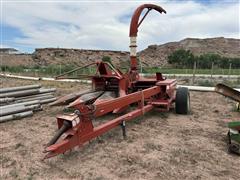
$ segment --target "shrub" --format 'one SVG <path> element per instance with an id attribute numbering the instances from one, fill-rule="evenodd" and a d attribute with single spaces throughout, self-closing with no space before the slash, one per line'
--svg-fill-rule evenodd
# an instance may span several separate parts
<path id="1" fill-rule="evenodd" d="M 195 59 L 194 55 L 192 54 L 190 50 L 179 49 L 179 50 L 174 51 L 173 53 L 168 56 L 168 61 L 171 65 L 172 64 L 176 65 L 176 67 L 186 68 L 188 67 L 192 67 Z"/>
<path id="2" fill-rule="evenodd" d="M 240 58 L 230 58 L 221 56 L 217 54 L 211 53 L 209 53 L 203 54 L 199 56 L 195 56 L 188 50 L 180 49 L 173 52 L 173 53 L 168 56 L 168 60 L 169 64 L 173 64 L 175 67 L 182 68 L 193 68 L 193 65 L 195 61 L 197 64 L 197 68 L 206 69 L 211 69 L 212 65 L 213 64 L 219 68 L 229 69 L 230 63 L 231 63 L 232 68 L 235 69 L 240 68 Z"/>

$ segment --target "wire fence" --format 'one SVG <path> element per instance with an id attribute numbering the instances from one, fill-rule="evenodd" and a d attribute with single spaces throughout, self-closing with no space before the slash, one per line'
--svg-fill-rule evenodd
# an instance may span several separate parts
<path id="1" fill-rule="evenodd" d="M 211 69 L 199 69 L 195 64 L 192 69 L 180 68 L 162 67 L 164 68 L 158 67 L 143 67 L 138 70 L 142 73 L 153 74 L 157 73 L 155 72 L 160 72 L 164 74 L 188 74 L 193 76 L 196 75 L 200 74 L 213 76 L 214 75 L 239 75 L 240 77 L 240 69 L 232 69 L 230 64 L 228 69 L 223 69 L 213 65 Z M 16 74 L 21 75 L 27 75 L 37 77 L 45 76 L 50 77 L 54 77 L 78 67 L 79 66 L 69 65 L 64 65 L 58 64 L 60 65 L 39 66 L 34 67 L 14 66 L 13 67 L 9 66 L 0 66 L 0 71 L 3 72 Z M 92 75 L 96 73 L 96 67 L 87 67 L 89 68 L 84 68 L 72 73 L 71 76 L 77 77 L 82 74 L 88 75 Z M 127 68 L 120 68 L 123 72 L 127 72 Z"/>

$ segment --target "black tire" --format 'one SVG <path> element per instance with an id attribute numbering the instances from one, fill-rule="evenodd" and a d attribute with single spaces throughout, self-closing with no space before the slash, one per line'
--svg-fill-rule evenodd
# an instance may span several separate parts
<path id="1" fill-rule="evenodd" d="M 190 97 L 188 88 L 182 87 L 181 87 L 177 89 L 176 94 L 175 105 L 175 109 L 177 114 L 188 114 L 190 110 Z"/>
<path id="2" fill-rule="evenodd" d="M 240 147 L 240 146 L 239 146 L 235 144 L 229 144 L 228 148 L 228 152 L 231 153 L 235 154 L 240 155 L 240 149 L 239 151 Z"/>

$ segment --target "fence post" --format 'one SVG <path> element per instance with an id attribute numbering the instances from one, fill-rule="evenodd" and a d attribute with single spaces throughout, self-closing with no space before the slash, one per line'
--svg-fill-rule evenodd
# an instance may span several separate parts
<path id="1" fill-rule="evenodd" d="M 49 76 L 54 76 L 54 74 L 52 66 L 49 67 L 51 72 L 50 73 L 51 75 Z"/>
<path id="2" fill-rule="evenodd" d="M 61 68 L 62 68 L 60 63 L 60 73 L 58 74 L 62 74 Z"/>
<path id="3" fill-rule="evenodd" d="M 232 63 L 229 64 L 229 65 L 228 78 L 230 78 L 231 71 Z"/>
<path id="4" fill-rule="evenodd" d="M 194 63 L 193 71 L 192 84 L 194 85 L 195 78 L 196 68 L 196 60 Z"/>
<path id="5" fill-rule="evenodd" d="M 215 62 L 212 62 L 211 69 L 211 81 L 213 77 L 213 75 L 214 63 Z"/>

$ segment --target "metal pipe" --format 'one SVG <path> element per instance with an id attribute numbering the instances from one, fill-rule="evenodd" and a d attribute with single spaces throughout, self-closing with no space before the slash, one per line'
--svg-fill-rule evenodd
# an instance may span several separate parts
<path id="1" fill-rule="evenodd" d="M 39 92 L 39 90 L 37 89 L 33 89 L 29 90 L 19 91 L 13 92 L 0 94 L 1 99 L 3 97 L 18 97 L 30 95 L 34 94 L 38 94 Z"/>
<path id="2" fill-rule="evenodd" d="M 42 94 L 46 93 L 55 92 L 56 90 L 56 88 L 52 88 L 48 89 L 39 89 L 39 93 Z"/>
<path id="3" fill-rule="evenodd" d="M 195 86 L 181 85 L 177 85 L 177 88 L 184 87 L 188 88 L 190 91 L 197 91 L 210 92 L 214 92 L 215 91 L 215 87 L 211 87 L 201 86 Z M 237 88 L 233 89 L 240 92 L 240 89 L 235 89 Z"/>
<path id="4" fill-rule="evenodd" d="M 36 98 L 44 96 L 53 96 L 53 94 L 51 91 L 50 93 L 46 93 L 33 95 L 30 96 L 20 97 L 15 98 L 17 102 L 19 100 L 24 100 L 32 98 Z"/>
<path id="5" fill-rule="evenodd" d="M 135 10 L 135 11 L 132 17 L 131 21 L 129 34 L 130 40 L 130 64 L 132 72 L 137 70 L 137 57 L 136 59 L 137 53 L 137 35 L 138 29 L 140 25 L 146 16 L 149 12 L 149 11 L 153 9 L 159 12 L 160 13 L 166 13 L 166 12 L 162 7 L 152 4 L 144 4 L 140 6 Z M 142 21 L 141 19 L 139 23 L 139 20 L 140 16 L 142 12 L 146 7 L 148 10 L 144 16 L 143 15 Z"/>
<path id="6" fill-rule="evenodd" d="M 35 104 L 37 105 L 32 105 L 33 109 L 32 108 L 33 112 L 39 111 L 42 111 L 43 109 L 41 105 L 42 104 Z M 28 105 L 28 107 L 29 107 L 29 106 Z M 34 106 L 34 107 L 33 108 L 33 106 Z"/>
<path id="7" fill-rule="evenodd" d="M 13 92 L 0 94 L 0 98 L 7 97 L 19 97 L 32 95 L 39 94 L 47 93 L 51 92 L 55 92 L 56 90 L 56 88 L 52 88 L 50 89 L 35 89 L 20 91 Z"/>
<path id="8" fill-rule="evenodd" d="M 92 82 L 91 80 L 75 79 L 64 78 L 57 80 L 53 79 L 55 78 L 50 78 L 42 77 L 41 80 L 47 81 L 64 82 L 77 82 L 91 84 Z M 19 76 L 8 74 L 6 74 L 0 73 L 0 76 L 7 77 L 15 78 L 20 79 L 38 80 L 40 79 L 36 78 L 35 78 L 27 76 Z M 192 74 L 164 74 L 164 76 L 171 77 L 192 77 Z M 212 75 L 212 77 L 217 78 L 228 78 L 228 77 L 236 79 L 239 78 L 239 75 Z M 155 78 L 155 74 L 144 73 L 140 73 L 139 75 L 144 76 L 154 76 Z M 199 77 L 210 77 L 210 75 L 202 74 L 197 74 L 194 76 Z"/>
<path id="9" fill-rule="evenodd" d="M 23 105 L 18 106 L 10 107 L 6 108 L 0 107 L 0 116 L 4 116 L 10 114 L 8 113 L 12 114 L 20 112 L 24 109 L 25 109 L 25 106 Z"/>
<path id="10" fill-rule="evenodd" d="M 15 114 L 21 112 L 32 110 L 37 110 L 41 107 L 40 104 L 36 104 L 38 105 L 25 106 L 23 105 L 17 106 L 6 108 L 0 108 L 0 116 L 4 116 L 12 114 Z"/>
<path id="11" fill-rule="evenodd" d="M 0 100 L 0 104 L 12 102 L 16 99 L 14 98 L 1 98 Z"/>
<path id="12" fill-rule="evenodd" d="M 13 104 L 2 106 L 1 107 L 2 110 L 5 110 L 3 109 L 19 106 L 23 106 L 21 105 L 26 106 L 38 104 L 44 104 L 52 102 L 56 100 L 56 98 L 48 98 L 50 99 L 36 100 L 24 102 Z"/>
<path id="13" fill-rule="evenodd" d="M 33 111 L 25 111 L 27 112 L 23 112 L 9 115 L 0 117 L 0 123 L 1 123 L 13 120 L 17 120 L 25 117 L 32 116 L 33 115 Z"/>
<path id="14" fill-rule="evenodd" d="M 41 101 L 39 100 L 33 100 L 35 101 L 31 101 L 19 103 L 13 104 L 2 106 L 1 105 L 1 109 L 3 109 L 19 106 L 23 106 L 21 105 L 26 106 L 38 104 L 40 104 Z"/>
<path id="15" fill-rule="evenodd" d="M 54 96 L 52 95 L 46 95 L 48 96 L 42 95 L 44 96 L 40 96 L 33 98 L 26 98 L 21 100 L 17 100 L 14 102 L 19 103 L 31 101 L 38 100 L 42 100 L 54 98 Z"/>
<path id="16" fill-rule="evenodd" d="M 94 65 L 95 65 L 95 63 L 91 63 L 89 64 L 88 64 L 84 66 L 78 67 L 72 70 L 66 72 L 59 75 L 55 76 L 55 79 L 59 79 L 58 78 L 63 76 L 74 72 L 81 69 L 86 68 L 89 66 Z"/>
<path id="17" fill-rule="evenodd" d="M 152 9 L 150 7 L 139 22 L 137 26 L 138 27 L 139 27 L 145 18 Z"/>
<path id="18" fill-rule="evenodd" d="M 2 88 L 0 89 L 0 93 L 6 93 L 15 91 L 19 91 L 23 90 L 34 89 L 39 88 L 42 86 L 39 84 L 35 85 L 31 85 L 23 86 L 16 87 Z"/>
<path id="19" fill-rule="evenodd" d="M 53 97 L 55 98 L 46 99 L 40 100 L 40 104 L 46 104 L 54 101 L 58 98 Z"/>

